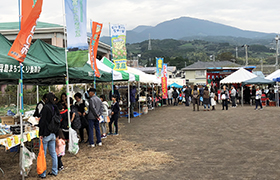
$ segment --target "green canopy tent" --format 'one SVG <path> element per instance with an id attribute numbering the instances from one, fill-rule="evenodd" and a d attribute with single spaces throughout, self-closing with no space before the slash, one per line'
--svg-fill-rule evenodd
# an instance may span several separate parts
<path id="1" fill-rule="evenodd" d="M 57 64 L 59 65 L 62 64 L 66 67 L 65 56 L 65 49 L 48 44 L 41 40 L 36 40 L 34 44 L 30 47 L 28 54 L 33 57 L 40 58 L 40 62 L 41 61 L 48 63 Z M 69 68 L 69 79 L 70 83 L 92 83 L 94 79 L 93 70 L 92 70 L 90 65 L 85 63 L 84 67 L 73 67 Z M 100 77 L 96 77 L 96 81 L 99 82 L 108 82 L 112 81 L 112 77 L 111 74 L 101 70 L 99 70 L 101 76 Z"/>
<path id="2" fill-rule="evenodd" d="M 122 74 L 123 78 L 123 79 L 127 79 L 129 81 L 139 81 L 139 75 L 137 75 L 125 72 L 126 71 L 117 71 L 120 72 Z M 103 63 L 110 68 L 112 68 L 113 64 L 114 65 L 110 60 L 105 57 L 103 57 L 102 62 Z"/>
<path id="3" fill-rule="evenodd" d="M 65 69 L 63 64 L 51 64 L 42 62 L 35 58 L 31 56 L 28 55 L 23 63 L 23 75 L 24 83 L 27 84 L 34 84 L 41 80 L 43 81 L 47 78 L 57 78 L 59 77 L 63 79 Z M 20 69 L 19 62 L 17 61 L 13 58 L 7 55 L 10 49 L 11 45 L 11 44 L 5 37 L 0 34 L 0 80 L 1 78 L 0 84 L 18 84 L 18 79 L 20 79 L 20 75 L 19 71 Z"/>
<path id="4" fill-rule="evenodd" d="M 123 74 L 124 76 L 124 74 L 128 74 L 129 75 L 128 86 L 129 87 L 129 83 L 131 81 L 138 81 L 138 89 L 140 88 L 139 75 L 137 75 L 123 71 L 117 71 Z M 111 68 L 115 67 L 114 66 L 113 62 L 112 62 L 108 59 L 105 57 L 103 57 L 102 62 L 107 66 Z M 129 101 L 128 110 L 128 123 L 130 123 L 130 94 L 129 96 L 130 92 L 130 88 L 129 88 L 128 89 L 128 103 Z M 140 101 L 139 103 L 139 117 L 140 115 Z M 138 90 L 138 94 L 139 96 L 139 92 Z"/>

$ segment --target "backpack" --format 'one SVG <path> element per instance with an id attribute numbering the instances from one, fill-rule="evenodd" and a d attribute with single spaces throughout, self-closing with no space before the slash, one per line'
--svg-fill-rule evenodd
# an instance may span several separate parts
<path id="1" fill-rule="evenodd" d="M 174 90 L 172 94 L 173 98 L 177 98 L 178 96 L 178 94 L 176 90 Z"/>
<path id="2" fill-rule="evenodd" d="M 71 126 L 74 130 L 82 128 L 81 127 L 81 122 L 80 117 L 78 113 L 78 110 L 76 106 L 72 106 L 71 110 L 72 114 L 75 113 L 75 117 L 71 125 Z"/>
<path id="3" fill-rule="evenodd" d="M 60 127 L 60 122 L 61 118 L 60 114 L 55 113 L 55 111 L 54 110 L 54 106 L 52 111 L 51 109 L 51 111 L 54 112 L 54 113 L 53 115 L 52 113 L 52 118 L 49 124 L 48 125 L 48 130 L 52 133 L 57 133 Z M 48 105 L 47 107 L 50 109 Z"/>
<path id="4" fill-rule="evenodd" d="M 193 97 L 196 98 L 198 97 L 198 92 L 199 91 L 195 90 L 193 92 Z"/>

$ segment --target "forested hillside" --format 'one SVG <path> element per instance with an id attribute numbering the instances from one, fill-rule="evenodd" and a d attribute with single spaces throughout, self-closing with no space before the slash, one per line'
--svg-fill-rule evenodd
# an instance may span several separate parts
<path id="1" fill-rule="evenodd" d="M 170 65 L 175 66 L 180 69 L 194 62 L 201 61 L 212 61 L 214 55 L 216 61 L 230 60 L 239 64 L 245 65 L 245 52 L 244 48 L 239 45 L 234 45 L 227 42 L 213 42 L 202 40 L 183 40 L 165 39 L 163 40 L 151 40 L 152 50 L 148 50 L 148 45 L 149 41 L 144 41 L 140 43 L 127 44 L 128 59 L 133 59 L 139 54 L 141 54 L 140 61 L 140 65 L 147 66 L 154 66 L 155 62 L 155 57 L 163 57 L 166 59 L 164 61 Z M 248 53 L 248 57 L 249 65 L 259 65 L 262 59 L 264 64 L 275 64 L 275 46 L 272 41 L 269 45 L 267 42 L 264 43 L 249 44 Z M 237 52 L 238 58 L 236 58 L 236 48 L 238 49 Z"/>

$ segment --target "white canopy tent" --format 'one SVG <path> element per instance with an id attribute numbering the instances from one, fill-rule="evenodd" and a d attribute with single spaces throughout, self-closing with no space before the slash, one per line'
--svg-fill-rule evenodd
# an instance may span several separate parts
<path id="1" fill-rule="evenodd" d="M 279 69 L 275 71 L 266 77 L 265 79 L 271 80 L 274 81 L 272 80 L 277 78 L 280 77 L 280 69 Z"/>
<path id="2" fill-rule="evenodd" d="M 250 79 L 257 77 L 258 76 L 254 74 L 243 68 L 240 68 L 240 69 L 233 73 L 228 76 L 219 82 L 222 84 L 228 84 L 237 83 L 241 83 Z"/>
<path id="3" fill-rule="evenodd" d="M 226 84 L 241 83 L 250 79 L 257 77 L 258 76 L 254 74 L 243 68 L 240 68 L 240 69 L 233 73 L 228 76 L 219 82 L 222 84 Z M 243 86 L 241 86 L 241 99 L 242 103 L 241 103 L 243 107 Z"/>
<path id="4" fill-rule="evenodd" d="M 127 70 L 125 72 L 131 73 L 134 74 L 139 75 L 139 81 L 142 83 L 151 83 L 160 84 L 160 80 L 157 79 L 155 75 L 151 75 L 147 74 L 140 70 L 134 68 L 128 67 L 127 66 Z"/>
<path id="5" fill-rule="evenodd" d="M 98 60 L 96 60 L 97 65 L 98 69 L 99 69 L 106 72 L 111 73 L 112 73 L 112 69 L 107 66 L 100 61 Z M 116 81 L 124 79 L 122 78 L 122 74 L 120 72 L 113 70 L 113 80 Z"/>

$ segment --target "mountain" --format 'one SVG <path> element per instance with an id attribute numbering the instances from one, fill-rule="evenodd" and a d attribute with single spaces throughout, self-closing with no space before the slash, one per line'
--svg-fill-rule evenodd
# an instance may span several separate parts
<path id="1" fill-rule="evenodd" d="M 152 26 L 147 26 L 141 25 L 139 26 L 138 26 L 132 30 L 131 31 L 138 33 L 140 33 L 144 31 L 145 30 L 152 28 Z"/>
<path id="2" fill-rule="evenodd" d="M 272 34 L 253 31 L 249 31 L 240 29 L 230 26 L 224 25 L 222 24 L 200 19 L 188 17 L 180 17 L 180 18 L 167 21 L 160 23 L 155 26 L 139 26 L 131 30 L 127 31 L 127 43 L 134 43 L 141 42 L 148 39 L 150 34 L 151 39 L 189 39 L 211 37 L 229 37 L 238 38 L 261 39 L 273 39 L 275 36 L 275 34 L 271 33 Z M 101 41 L 106 42 L 110 39 L 102 36 Z"/>

